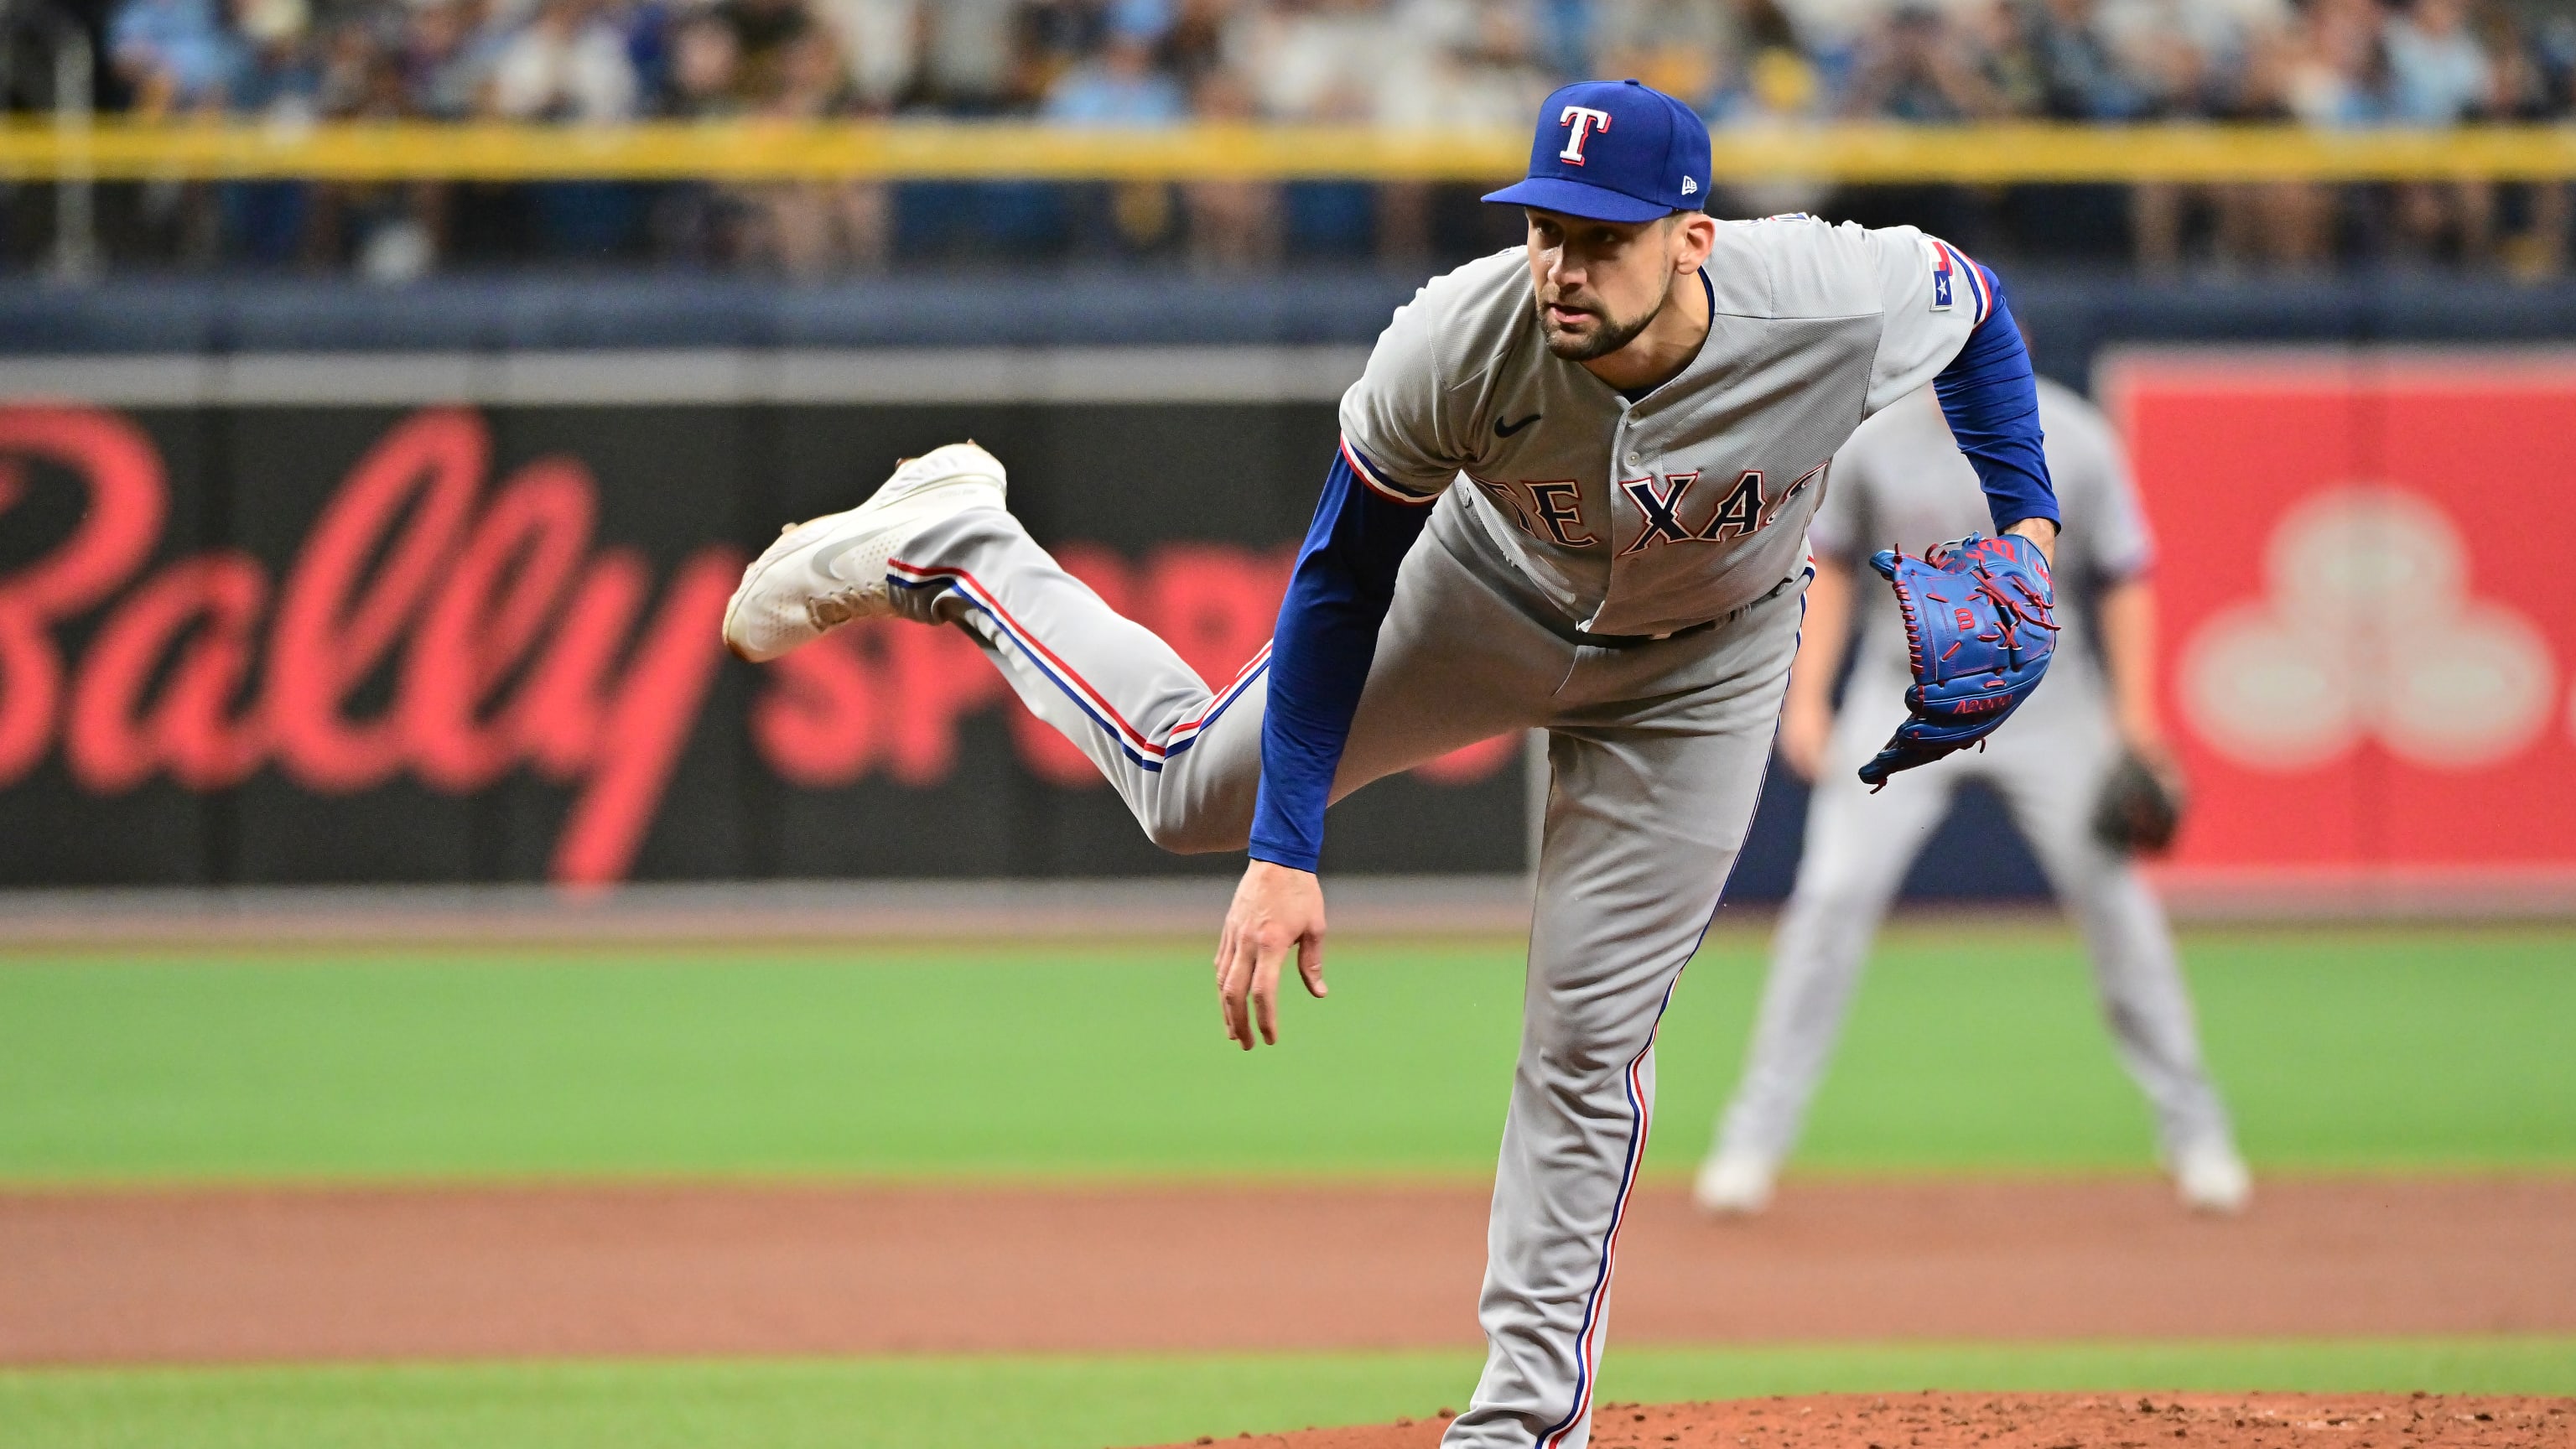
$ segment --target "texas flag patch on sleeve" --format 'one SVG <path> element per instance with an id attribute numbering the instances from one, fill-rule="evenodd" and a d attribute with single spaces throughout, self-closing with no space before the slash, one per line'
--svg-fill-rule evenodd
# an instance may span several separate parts
<path id="1" fill-rule="evenodd" d="M 1991 309 L 1990 292 L 1986 282 L 1974 263 L 1944 241 L 1927 238 L 1932 253 L 1933 265 L 1931 312 L 1955 311 L 1963 291 L 1974 324 L 1982 324 Z"/>

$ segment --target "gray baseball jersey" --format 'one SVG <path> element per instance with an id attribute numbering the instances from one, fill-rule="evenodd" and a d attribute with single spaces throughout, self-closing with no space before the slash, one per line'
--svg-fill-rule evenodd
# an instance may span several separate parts
<path id="1" fill-rule="evenodd" d="M 1707 343 L 1683 372 L 1634 403 L 1583 368 L 1546 352 L 1524 251 L 1495 253 L 1432 281 L 1397 313 L 1340 409 L 1341 427 L 1366 481 L 1397 495 L 1422 498 L 1467 481 L 1469 510 L 1484 537 L 1588 633 L 1645 636 L 1705 622 L 1763 596 L 1798 571 L 1825 464 L 1864 418 L 1929 382 L 1959 352 L 1978 317 L 1970 288 L 1946 286 L 1944 253 L 1913 227 L 1878 230 L 1789 217 L 1722 224 L 1706 268 L 1715 311 Z"/>
<path id="2" fill-rule="evenodd" d="M 2105 585 L 2141 572 L 2152 562 L 2152 539 L 2129 477 L 2123 451 L 2109 421 L 2083 397 L 2044 378 L 2037 389 L 2047 458 L 2064 526 L 2053 569 L 2060 636 L 2045 688 L 2036 691 L 1997 734 L 2044 728 L 2047 720 L 2101 708 L 2103 683 L 2091 626 L 2093 607 Z M 1936 399 L 1928 389 L 1897 401 L 1856 430 L 1834 459 L 1828 490 L 1809 527 L 1816 555 L 1857 568 L 1882 547 L 1920 554 L 1930 544 L 1992 529 L 1976 476 L 1954 441 Z M 1868 574 L 1860 591 L 1859 635 L 1851 693 L 1894 699 L 1912 681 L 1907 649 L 1893 595 Z"/>
<path id="3" fill-rule="evenodd" d="M 1805 534 L 1825 463 L 1866 415 L 1930 381 L 1966 341 L 1985 293 L 1956 283 L 1959 262 L 1910 229 L 1878 232 L 1789 219 L 1723 224 L 1706 276 L 1716 309 L 1708 342 L 1684 372 L 1634 402 L 1544 349 L 1522 252 L 1487 257 L 1432 282 L 1397 315 L 1341 408 L 1347 447 L 1371 488 L 1436 506 L 1401 570 L 1332 788 L 1334 797 L 1483 738 L 1546 729 L 1551 780 L 1538 867 L 1521 1050 L 1499 1152 L 1481 1314 L 1491 1351 L 1474 1398 L 1444 1434 L 1446 1449 L 1583 1449 L 1598 1377 L 1618 1230 L 1637 1180 L 1654 1094 L 1653 1044 L 1664 1003 L 1711 917 L 1756 805 L 1797 636 Z M 1156 842 L 1182 852 L 1243 850 L 1261 782 L 1263 660 L 1214 690 L 1168 646 L 1069 576 L 1007 512 L 985 507 L 922 527 L 890 567 L 938 585 L 897 590 L 906 614 L 970 630 L 1030 709 L 1088 753 Z"/>

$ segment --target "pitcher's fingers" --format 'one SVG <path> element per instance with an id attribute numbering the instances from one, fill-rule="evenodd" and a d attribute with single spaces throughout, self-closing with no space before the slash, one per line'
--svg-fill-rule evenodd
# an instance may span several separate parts
<path id="1" fill-rule="evenodd" d="M 1251 1006 L 1263 1043 L 1275 1045 L 1277 1041 L 1277 1002 L 1280 972 L 1292 945 L 1286 942 L 1272 942 L 1256 945 L 1256 966 L 1252 976 Z"/>
<path id="2" fill-rule="evenodd" d="M 1230 927 L 1222 938 L 1215 962 L 1215 987 L 1219 1001 L 1221 1018 L 1229 1041 L 1235 1038 L 1233 1013 L 1228 1001 L 1228 980 L 1233 971 L 1238 941 Z"/>
<path id="3" fill-rule="evenodd" d="M 1250 1010 L 1247 1000 L 1255 974 L 1255 946 L 1250 939 L 1239 938 L 1220 992 L 1228 1037 L 1248 1051 L 1255 1045 Z"/>
<path id="4" fill-rule="evenodd" d="M 1299 973 L 1312 997 L 1321 998 L 1328 994 L 1323 967 L 1323 944 L 1320 933 L 1300 937 L 1297 948 Z"/>

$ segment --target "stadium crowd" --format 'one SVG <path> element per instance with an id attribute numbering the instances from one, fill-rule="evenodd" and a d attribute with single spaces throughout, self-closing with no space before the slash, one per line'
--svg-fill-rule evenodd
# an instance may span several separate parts
<path id="1" fill-rule="evenodd" d="M 30 35 L 74 25 L 97 37 L 100 103 L 152 116 L 219 112 L 258 118 L 476 118 L 608 125 L 637 118 L 1015 116 L 1064 125 L 1165 125 L 1210 118 L 1518 128 L 1549 87 L 1572 75 L 1631 75 L 1694 101 L 1720 126 L 1863 117 L 1933 125 L 2028 116 L 2107 124 L 2175 118 L 2275 119 L 2321 127 L 2432 126 L 2570 116 L 2576 15 L 2509 0 L 411 0 L 16 0 L 12 104 L 38 104 Z M 1174 254 L 1212 265 L 1267 265 L 1309 255 L 1408 257 L 1478 248 L 1496 233 L 1464 187 L 1232 182 L 1179 185 L 900 184 L 370 186 L 257 183 L 143 189 L 135 224 L 178 262 L 358 267 L 386 278 L 476 261 L 618 257 L 820 274 L 922 255 Z M 1844 188 L 1773 182 L 1719 192 L 1720 211 L 1819 209 L 1870 220 L 1914 219 L 2000 253 L 2129 254 L 2144 265 L 2319 266 L 2341 259 L 2436 258 L 2556 271 L 2570 230 L 2564 186 Z"/>

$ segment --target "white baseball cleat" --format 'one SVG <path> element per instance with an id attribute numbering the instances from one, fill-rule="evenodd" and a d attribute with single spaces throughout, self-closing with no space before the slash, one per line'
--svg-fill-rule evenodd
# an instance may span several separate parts
<path id="1" fill-rule="evenodd" d="M 2234 1215 L 2244 1211 L 2252 1196 L 2252 1181 L 2246 1164 L 2231 1145 L 2223 1141 L 2211 1141 L 2188 1147 L 2176 1155 L 2171 1166 L 2178 1199 L 2191 1211 L 2215 1215 Z"/>
<path id="2" fill-rule="evenodd" d="M 1776 1169 L 1771 1160 L 1749 1152 L 1723 1151 L 1703 1161 L 1694 1180 L 1692 1197 L 1695 1207 L 1707 1215 L 1741 1217 L 1759 1214 L 1771 1203 Z"/>
<path id="3" fill-rule="evenodd" d="M 942 446 L 920 457 L 903 461 L 873 496 L 857 507 L 790 526 L 749 567 L 728 604 L 721 629 L 726 647 L 738 657 L 757 663 L 777 658 L 850 621 L 893 613 L 887 563 L 924 525 L 971 508 L 1006 508 L 1007 481 L 1003 464 L 972 441 Z"/>

